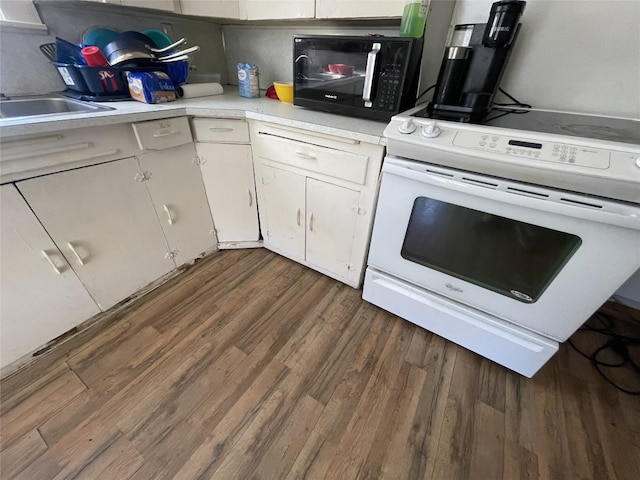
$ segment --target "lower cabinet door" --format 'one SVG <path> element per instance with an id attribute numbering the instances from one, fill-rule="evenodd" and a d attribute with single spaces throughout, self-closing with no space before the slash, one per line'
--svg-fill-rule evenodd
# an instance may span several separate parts
<path id="1" fill-rule="evenodd" d="M 351 267 L 350 262 L 358 210 L 359 192 L 313 179 L 307 177 L 306 190 L 307 210 L 306 259 L 308 263 L 329 271 L 343 278 L 347 278 Z"/>
<path id="2" fill-rule="evenodd" d="M 178 147 L 146 153 L 137 157 L 142 171 L 148 172 L 148 180 L 144 182 L 147 187 L 176 264 L 181 265 L 191 261 L 203 253 L 216 248 L 216 238 L 213 231 L 213 225 L 199 166 L 193 161 L 197 154 L 192 143 Z"/>
<path id="3" fill-rule="evenodd" d="M 196 146 L 201 165 L 200 166 L 208 200 L 219 242 L 246 242 L 259 240 L 258 214 L 251 149 L 249 145 L 198 143 Z"/>
<path id="4" fill-rule="evenodd" d="M 305 176 L 261 164 L 260 187 L 263 192 L 259 199 L 259 205 L 265 246 L 270 247 L 290 257 L 304 261 L 305 257 Z"/>
<path id="5" fill-rule="evenodd" d="M 101 308 L 105 310 L 174 269 L 175 265 L 144 181 L 144 174 L 139 169 L 135 157 L 31 179 L 17 183 L 18 187 L 40 221 L 83 283 Z"/>
<path id="6" fill-rule="evenodd" d="M 0 279 L 1 300 L 0 305 L 0 364 L 2 368 L 41 347 L 101 311 L 65 259 L 13 185 L 9 184 L 0 187 L 1 198 L 0 249 L 2 272 Z"/>

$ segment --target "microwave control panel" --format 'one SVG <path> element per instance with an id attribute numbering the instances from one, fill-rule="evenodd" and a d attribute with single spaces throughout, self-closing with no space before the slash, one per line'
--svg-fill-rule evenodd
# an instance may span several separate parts
<path id="1" fill-rule="evenodd" d="M 599 169 L 607 169 L 610 165 L 610 151 L 603 149 L 574 145 L 566 143 L 550 142 L 541 142 L 501 135 L 464 131 L 456 132 L 453 144 L 460 147 L 470 148 L 475 150 L 531 159 Z"/>
<path id="2" fill-rule="evenodd" d="M 403 87 L 402 83 L 402 79 L 405 73 L 406 63 L 406 56 L 403 46 L 392 43 L 383 43 L 382 50 L 379 54 L 380 56 L 378 69 L 379 75 L 377 83 L 377 90 L 374 101 L 375 108 L 382 110 L 393 111 L 397 109 Z"/>
<path id="3" fill-rule="evenodd" d="M 378 86 L 378 90 L 375 101 L 376 108 L 383 110 L 394 111 L 396 110 L 398 101 L 400 95 L 401 89 L 400 81 L 402 73 L 397 70 L 387 70 L 381 74 Z"/>

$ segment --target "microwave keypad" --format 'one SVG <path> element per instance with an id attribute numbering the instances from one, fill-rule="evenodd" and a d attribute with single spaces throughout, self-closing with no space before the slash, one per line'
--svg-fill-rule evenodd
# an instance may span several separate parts
<path id="1" fill-rule="evenodd" d="M 399 96 L 400 84 L 400 72 L 390 71 L 392 72 L 386 72 L 381 79 L 377 102 L 377 108 L 385 110 L 393 111 L 396 107 L 397 100 Z"/>

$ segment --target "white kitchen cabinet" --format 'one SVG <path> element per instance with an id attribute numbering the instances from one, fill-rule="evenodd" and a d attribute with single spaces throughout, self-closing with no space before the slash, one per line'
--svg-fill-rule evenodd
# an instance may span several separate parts
<path id="1" fill-rule="evenodd" d="M 217 236 L 222 248 L 226 244 L 230 243 L 255 242 L 259 241 L 259 231 L 251 147 L 247 145 L 233 145 L 198 143 L 197 150 L 201 163 L 200 167 L 207 190 L 207 197 L 214 221 Z"/>
<path id="2" fill-rule="evenodd" d="M 192 128 L 202 175 L 209 204 L 220 248 L 256 247 L 260 237 L 252 155 L 247 122 L 243 119 L 193 118 Z"/>
<path id="3" fill-rule="evenodd" d="M 315 0 L 196 0 L 180 0 L 182 12 L 183 14 L 221 18 L 227 18 L 245 20 L 290 19 L 305 19 L 314 17 L 315 9 Z"/>
<path id="4" fill-rule="evenodd" d="M 372 18 L 401 17 L 403 12 L 404 4 L 404 0 L 315 0 L 315 14 L 316 18 Z"/>
<path id="5" fill-rule="evenodd" d="M 19 189 L 42 224 L 83 283 L 101 308 L 105 310 L 173 270 L 175 265 L 157 215 L 144 182 L 144 175 L 134 157 L 117 161 L 22 181 L 17 184 Z"/>
<path id="6" fill-rule="evenodd" d="M 261 165 L 261 174 L 258 187 L 260 194 L 260 208 L 263 234 L 266 247 L 299 261 L 305 261 L 305 232 L 306 200 L 305 196 L 306 184 L 306 176 L 266 165 Z"/>
<path id="7" fill-rule="evenodd" d="M 172 256 L 177 266 L 190 262 L 202 254 L 216 249 L 216 238 L 210 212 L 207 206 L 207 199 L 199 167 L 195 161 L 196 153 L 193 142 L 182 146 L 145 153 L 137 157 L 141 171 L 146 173 L 147 180 L 144 182 L 148 189 Z"/>
<path id="8" fill-rule="evenodd" d="M 240 12 L 241 18 L 248 20 L 287 19 L 305 19 L 314 18 L 315 10 L 315 0 L 271 0 L 267 1 L 261 0 L 240 0 Z"/>
<path id="9" fill-rule="evenodd" d="M 264 246 L 355 287 L 361 286 L 370 235 L 377 189 L 377 181 L 384 151 L 383 146 L 363 143 L 355 140 L 256 121 L 251 121 L 251 133 L 258 202 Z"/>
<path id="10" fill-rule="evenodd" d="M 3 368 L 36 350 L 101 311 L 79 279 L 18 192 L 13 184 L 1 185 L 0 257 L 2 265 L 0 315 L 0 367 Z"/>
<path id="11" fill-rule="evenodd" d="M 349 271 L 355 267 L 351 265 L 351 253 L 358 216 L 359 192 L 343 187 L 310 178 L 306 178 L 306 261 L 310 264 L 333 272 L 345 279 L 349 277 Z"/>
<path id="12" fill-rule="evenodd" d="M 130 124 L 105 125 L 100 127 L 88 127 L 9 137 L 0 134 L 0 179 L 2 183 L 12 182 L 43 175 L 129 157 L 139 153 L 140 149 Z"/>
<path id="13" fill-rule="evenodd" d="M 122 5 L 125 6 L 141 7 L 167 11 L 172 12 L 179 13 L 181 12 L 179 0 L 120 0 Z"/>
<path id="14" fill-rule="evenodd" d="M 182 12 L 184 14 L 244 20 L 292 19 L 331 18 L 336 19 L 343 18 L 376 18 L 401 17 L 403 12 L 404 0 L 180 0 Z"/>
<path id="15" fill-rule="evenodd" d="M 140 7 L 179 13 L 181 12 L 180 7 L 180 0 L 87 0 L 99 3 L 107 3 L 125 6 Z"/>
<path id="16" fill-rule="evenodd" d="M 220 18 L 241 19 L 240 14 L 240 0 L 180 0 L 181 12 L 186 15 L 205 16 L 207 17 Z"/>
<path id="17" fill-rule="evenodd" d="M 260 199 L 264 200 L 263 231 L 265 238 L 265 246 L 298 261 L 302 261 L 322 271 L 330 271 L 335 276 L 343 280 L 349 277 L 351 254 L 358 213 L 359 192 L 267 165 L 262 165 L 261 187 L 263 194 Z"/>

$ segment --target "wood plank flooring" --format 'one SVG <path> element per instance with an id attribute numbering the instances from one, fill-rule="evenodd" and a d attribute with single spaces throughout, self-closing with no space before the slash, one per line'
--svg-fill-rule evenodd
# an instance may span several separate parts
<path id="1" fill-rule="evenodd" d="M 588 361 L 567 345 L 532 379 L 524 378 L 361 300 L 362 293 L 264 249 L 224 251 L 204 260 L 91 331 L 60 346 L 24 370 L 1 381 L 1 479 L 239 479 L 243 480 L 346 479 L 640 479 L 640 398 L 621 393 L 603 380 Z"/>

